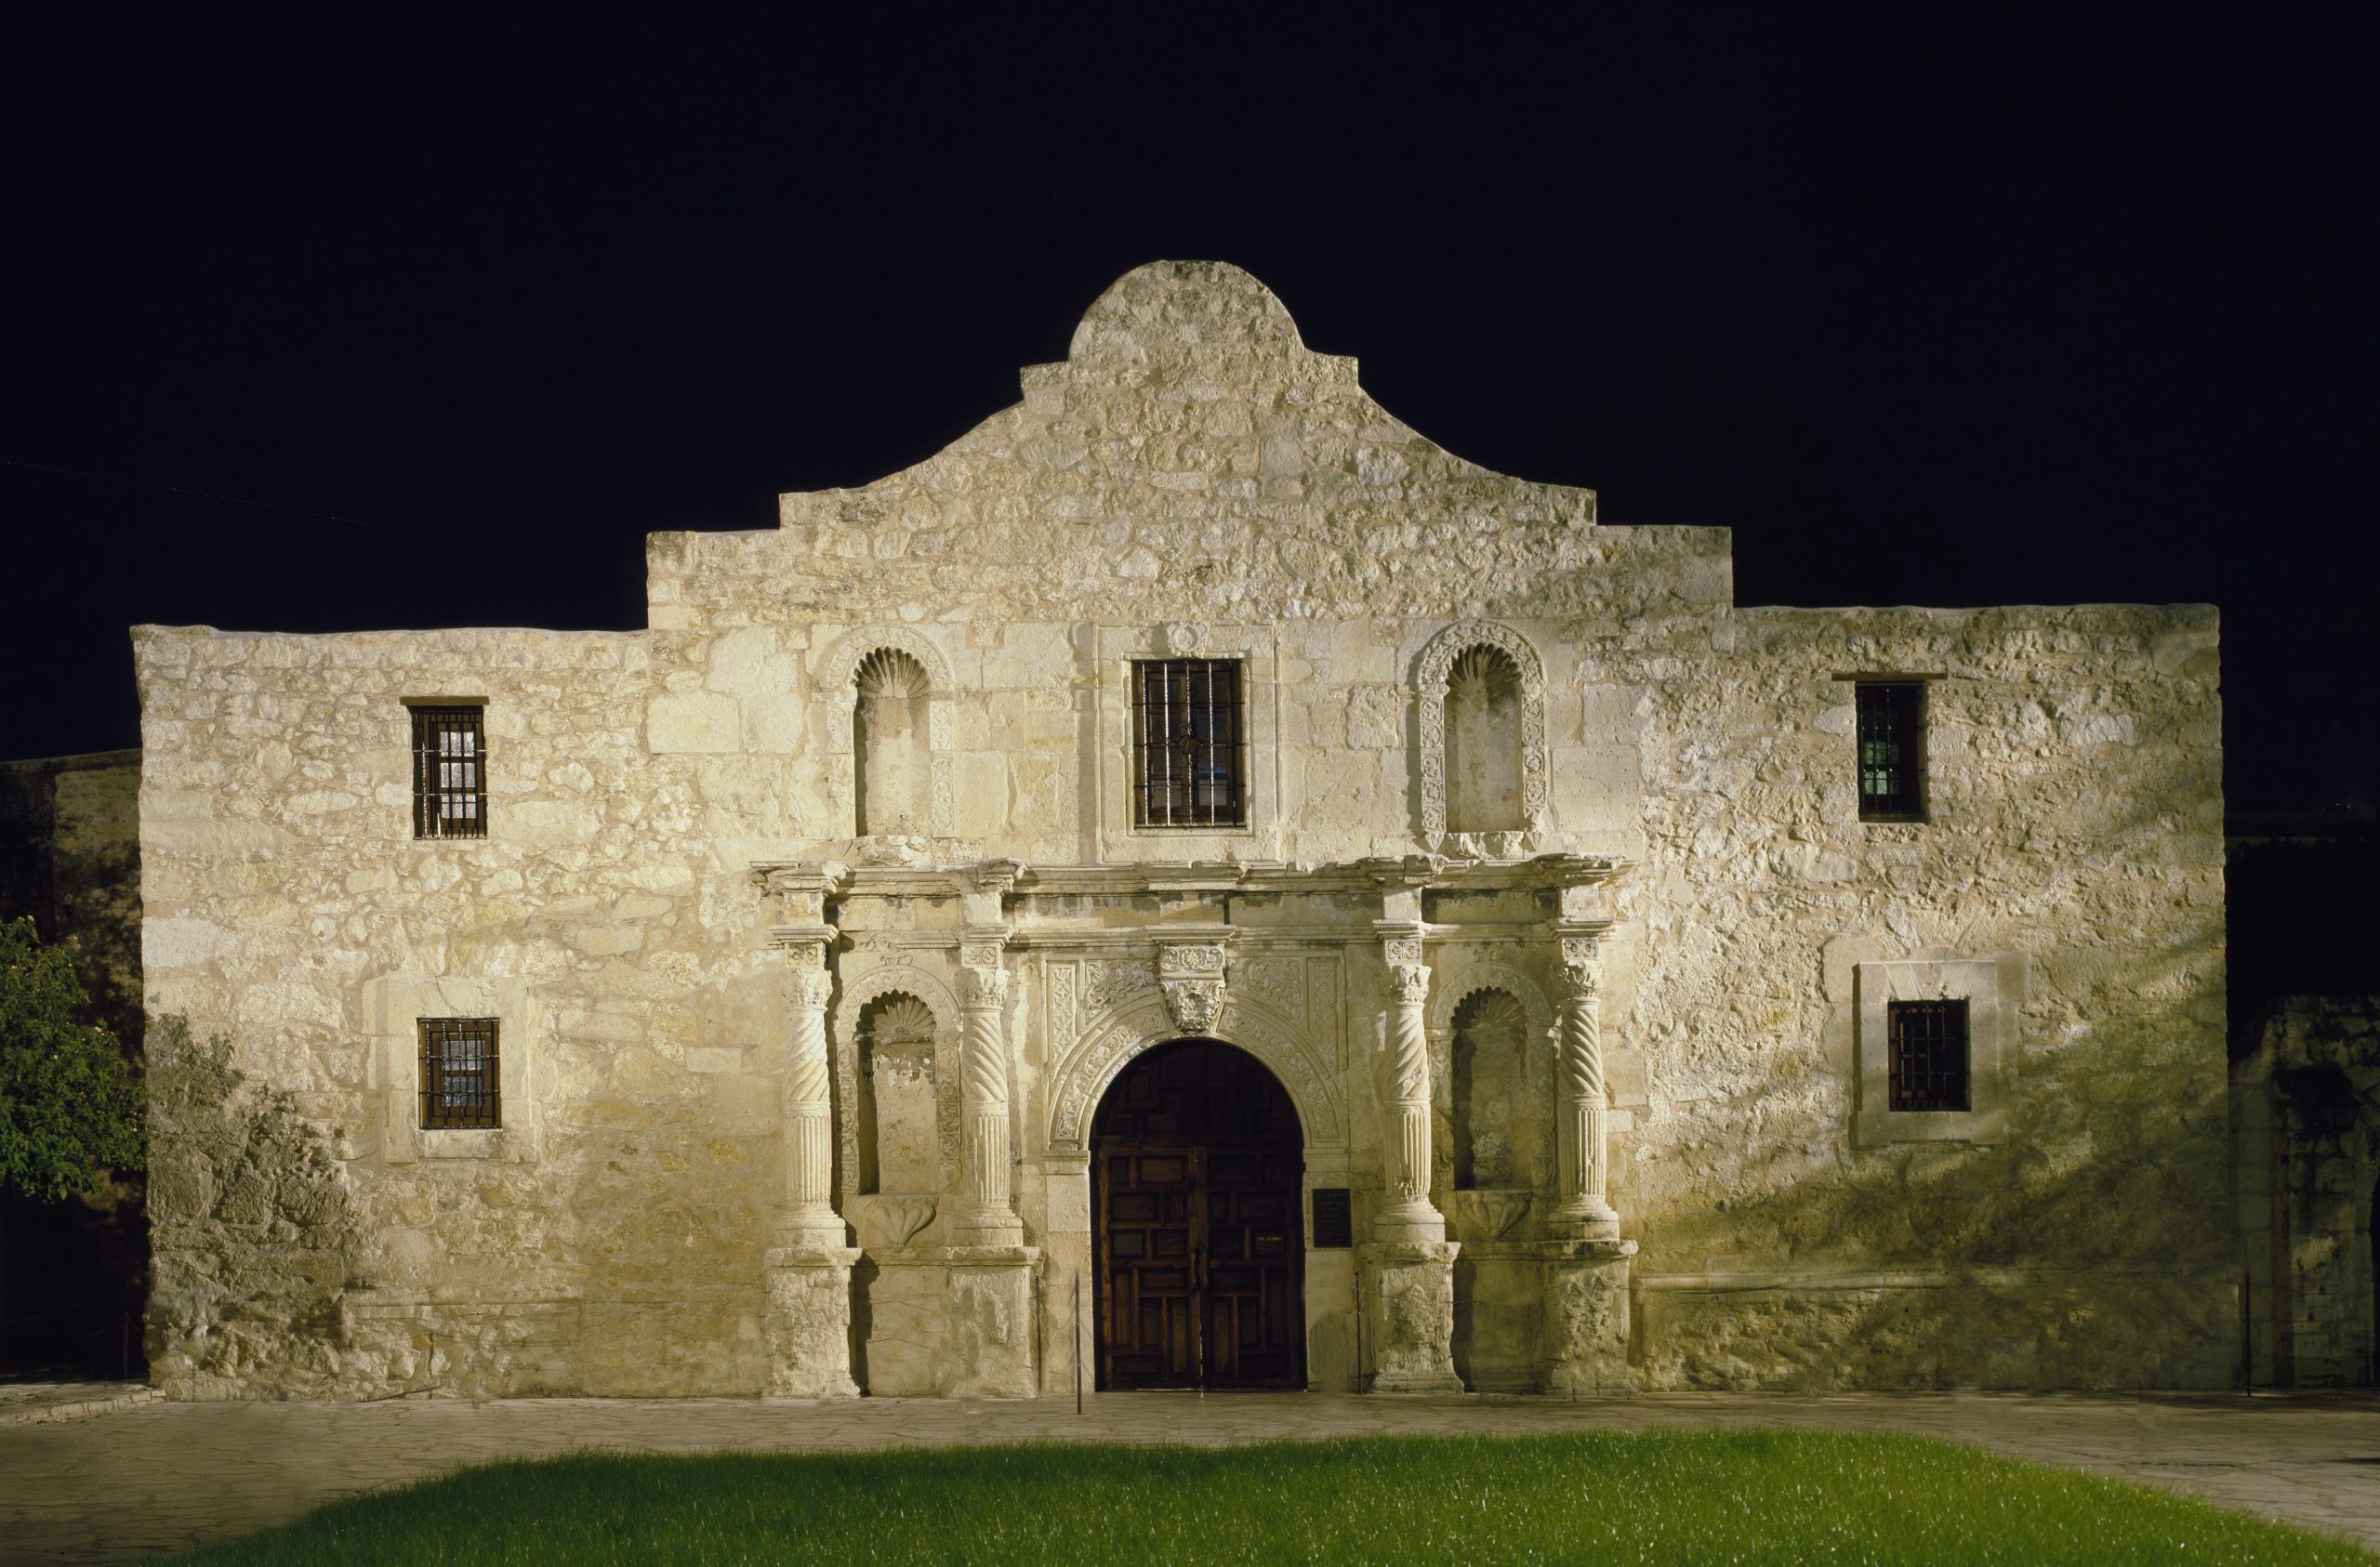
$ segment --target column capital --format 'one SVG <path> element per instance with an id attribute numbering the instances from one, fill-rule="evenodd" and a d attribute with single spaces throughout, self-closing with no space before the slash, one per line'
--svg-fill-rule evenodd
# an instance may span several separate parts
<path id="1" fill-rule="evenodd" d="M 957 960 L 961 969 L 1000 968 L 1006 945 L 1013 934 L 1012 928 L 1005 924 L 971 924 L 961 928 L 957 952 Z"/>
<path id="2" fill-rule="evenodd" d="M 823 968 L 827 952 L 839 938 L 840 932 L 835 927 L 823 924 L 805 924 L 773 927 L 768 934 L 771 949 L 786 954 L 796 970 Z"/>
<path id="3" fill-rule="evenodd" d="M 1373 922 L 1374 934 L 1382 944 L 1382 961 L 1390 965 L 1421 963 L 1423 959 L 1424 925 L 1418 919 L 1382 919 Z"/>
<path id="4" fill-rule="evenodd" d="M 848 877 L 848 867 L 839 862 L 757 862 L 751 863 L 751 873 L 766 895 L 779 900 L 784 918 L 789 925 L 824 924 L 826 901 L 839 893 Z"/>
<path id="5" fill-rule="evenodd" d="M 1560 962 L 1574 989 L 1595 984 L 1593 973 L 1601 969 L 1601 942 L 1609 931 L 1612 922 L 1608 920 L 1566 920 L 1554 921 L 1552 928 L 1555 937 Z M 1591 976 L 1581 980 L 1581 973 Z"/>
<path id="6" fill-rule="evenodd" d="M 984 967 L 969 965 L 961 967 L 959 1003 L 962 1010 L 997 1009 L 1005 1002 L 1011 977 L 1005 969 L 997 966 Z"/>

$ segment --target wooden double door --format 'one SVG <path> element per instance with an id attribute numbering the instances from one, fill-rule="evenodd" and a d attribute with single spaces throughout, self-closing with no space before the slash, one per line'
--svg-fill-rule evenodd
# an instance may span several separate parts
<path id="1" fill-rule="evenodd" d="M 1157 1047 L 1137 1060 L 1110 1091 L 1094 1124 L 1092 1169 L 1098 1379 L 1101 1388 L 1301 1388 L 1304 1385 L 1301 1140 L 1294 1109 L 1281 1086 L 1252 1056 L 1215 1040 L 1185 1040 Z"/>

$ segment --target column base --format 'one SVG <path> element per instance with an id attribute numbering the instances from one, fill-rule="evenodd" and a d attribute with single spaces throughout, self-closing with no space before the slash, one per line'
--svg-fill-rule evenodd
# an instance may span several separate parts
<path id="1" fill-rule="evenodd" d="M 1364 1327 L 1372 1368 L 1368 1389 L 1380 1393 L 1458 1393 L 1465 1390 L 1452 1364 L 1453 1262 L 1461 1248 L 1455 1242 L 1391 1240 L 1362 1246 Z"/>
<path id="2" fill-rule="evenodd" d="M 948 1396 L 984 1398 L 1032 1398 L 1039 1391 L 1034 1343 L 1036 1327 L 1034 1284 L 1040 1252 L 1031 1247 L 971 1245 L 946 1248 L 950 1340 L 954 1372 Z"/>
<path id="3" fill-rule="evenodd" d="M 852 1267 L 861 1255 L 856 1248 L 792 1246 L 769 1249 L 764 1255 L 763 1335 L 771 1364 L 766 1397 L 798 1399 L 858 1397 L 860 1391 L 851 1376 Z"/>
<path id="4" fill-rule="evenodd" d="M 1607 1396 L 1633 1392 L 1636 1384 L 1628 1363 L 1630 1276 L 1636 1242 L 1607 1239 L 1552 1243 L 1547 1246 L 1545 1324 L 1546 1392 L 1568 1396 Z"/>
<path id="5" fill-rule="evenodd" d="M 996 1212 L 985 1215 L 956 1215 L 951 1225 L 951 1242 L 955 1246 L 975 1249 L 1013 1249 L 1021 1247 L 1024 1240 L 1022 1221 L 1013 1212 Z"/>

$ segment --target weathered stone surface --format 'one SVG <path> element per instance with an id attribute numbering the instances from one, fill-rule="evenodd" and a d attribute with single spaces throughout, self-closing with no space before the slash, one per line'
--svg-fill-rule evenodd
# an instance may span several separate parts
<path id="1" fill-rule="evenodd" d="M 859 1390 L 850 1375 L 851 1272 L 861 1253 L 853 1247 L 821 1250 L 776 1249 L 767 1254 L 763 1326 L 771 1363 L 769 1396 L 811 1399 L 857 1396 Z"/>
<path id="2" fill-rule="evenodd" d="M 789 1190 L 789 985 L 771 932 L 813 944 L 834 978 L 826 1015 L 835 1210 L 869 1250 L 853 1272 L 857 1378 L 875 1392 L 1023 1389 L 1089 1260 L 1089 1144 L 1100 1096 L 1131 1057 L 1198 1019 L 1276 1073 L 1300 1112 L 1308 1186 L 1346 1186 L 1368 1236 L 1410 1161 L 1464 1245 L 1553 1240 L 1564 1148 L 1600 1125 L 1605 1193 L 1638 1255 L 1628 1376 L 1647 1387 L 2225 1383 L 2238 1308 L 2225 1226 L 2221 753 L 2211 608 L 1736 609 L 1724 531 L 1603 525 L 1590 494 L 1489 474 L 1410 432 L 1362 392 L 1350 361 L 1309 352 L 1274 296 L 1236 268 L 1167 262 L 1128 274 L 1086 315 L 1066 362 L 1025 372 L 1024 398 L 923 464 L 860 489 L 784 496 L 776 530 L 649 541 L 650 630 L 620 635 L 457 630 L 305 638 L 140 628 L 148 1004 L 236 1040 L 234 1065 L 322 1130 L 371 1286 L 305 1273 L 361 1349 L 330 1370 L 302 1313 L 239 1330 L 240 1355 L 193 1391 L 320 1387 L 755 1393 L 772 1383 L 761 1259 Z M 1307 1254 L 1306 1369 L 1337 1388 L 1483 1367 L 1514 1382 L 1597 1361 L 1611 1319 L 1555 1280 L 1401 1263 L 1376 1336 L 1344 1255 Z M 1858 1138 L 1871 1038 L 1857 976 L 1896 963 L 1968 976 L 2005 1020 L 1990 1137 L 1940 1122 L 1911 1141 Z M 1133 823 L 1131 663 L 1162 656 L 1238 660 L 1245 673 L 1246 825 L 1185 832 Z M 505 1028 L 503 1135 L 419 1132 L 410 1010 L 464 982 Z M 413 839 L 406 698 L 483 695 L 490 748 L 487 838 Z M 1928 676 L 1928 821 L 1861 823 L 1847 675 Z M 860 1008 L 897 992 L 932 1019 L 890 1127 L 909 1193 L 857 1188 Z M 1505 1136 L 1457 1103 L 1452 1006 L 1492 979 L 1526 1017 L 1524 1060 L 1489 1073 Z M 1600 1081 L 1557 1074 L 1554 1028 L 1576 940 L 1597 949 Z M 198 1367 L 222 1328 L 204 1291 L 156 1321 L 162 1354 Z M 1159 988 L 1156 938 L 1229 933 L 1226 967 Z M 1014 1231 L 1067 1275 L 951 1262 L 954 1241 Z M 915 662 L 879 726 L 860 721 L 859 672 L 880 651 Z M 1509 1233 L 1465 1235 L 1496 1204 L 1457 1195 L 1461 1179 L 1531 1192 Z M 223 1236 L 177 1231 L 176 1278 L 208 1276 Z M 863 832 L 856 791 L 877 777 L 899 831 Z M 1429 997 L 1423 1034 L 1383 1032 L 1407 983 Z M 798 897 L 756 881 L 754 866 L 803 863 L 814 886 Z M 1458 664 L 1481 648 L 1508 662 L 1453 695 Z M 1456 1174 L 1454 1126 L 1488 1173 Z"/>
<path id="3" fill-rule="evenodd" d="M 1463 1384 L 1455 1373 L 1451 1351 L 1454 1319 L 1453 1263 L 1461 1246 L 1456 1243 L 1400 1242 L 1362 1247 L 1365 1305 L 1374 1368 L 1371 1391 L 1421 1393 L 1461 1391 Z"/>

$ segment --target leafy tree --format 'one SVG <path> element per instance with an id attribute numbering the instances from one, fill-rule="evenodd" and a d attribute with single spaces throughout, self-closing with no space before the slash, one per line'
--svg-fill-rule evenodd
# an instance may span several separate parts
<path id="1" fill-rule="evenodd" d="M 105 1029 L 76 1021 L 87 999 L 64 949 L 41 943 L 32 919 L 0 922 L 0 1186 L 47 1202 L 102 1185 L 102 1167 L 137 1168 L 143 1165 L 145 1139 L 141 1088 L 113 1037 Z"/>

